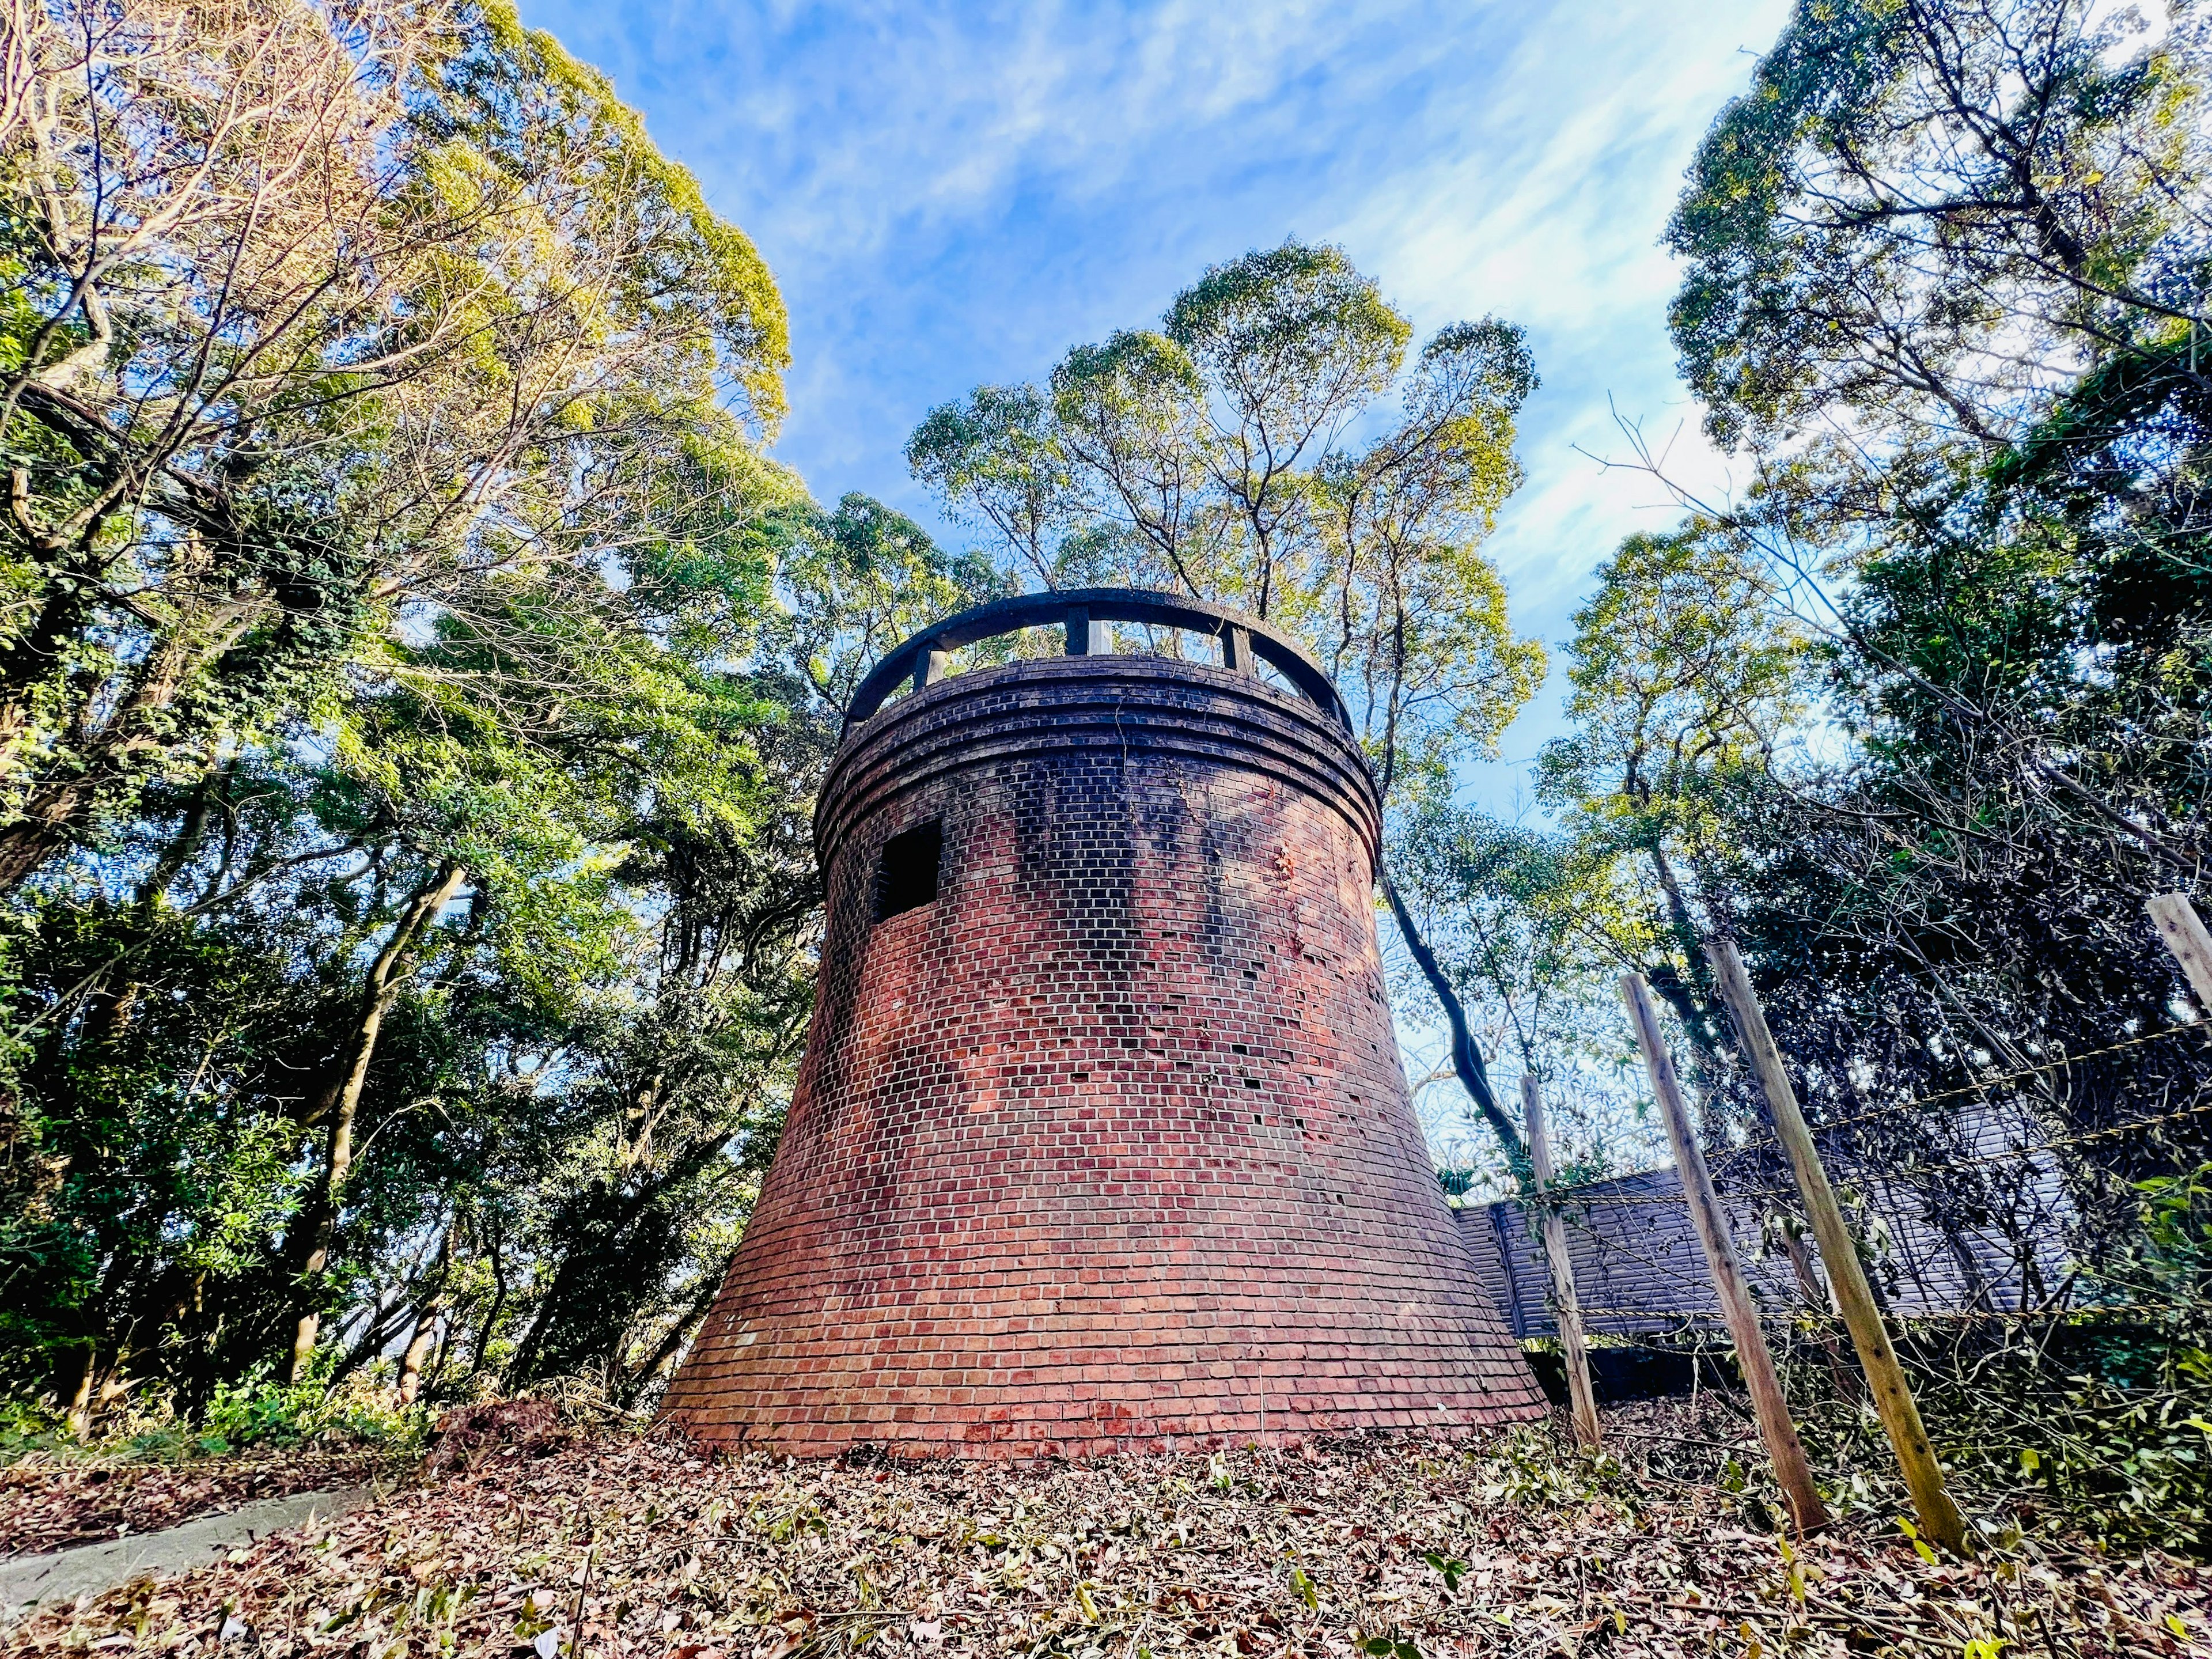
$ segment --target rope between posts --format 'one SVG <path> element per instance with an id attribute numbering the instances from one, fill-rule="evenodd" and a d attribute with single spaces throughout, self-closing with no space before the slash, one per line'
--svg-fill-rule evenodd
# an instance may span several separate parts
<path id="1" fill-rule="evenodd" d="M 2062 1150 L 2184 1119 L 2212 1113 L 2212 1100 L 2155 1115 L 2021 1147 L 1937 1163 L 1911 1165 L 1880 1172 L 1877 1178 L 1886 1183 L 1914 1176 L 1936 1173 L 2033 1157 L 2038 1153 Z M 1795 1188 L 1767 1188 L 1750 1190 L 1734 1195 L 1750 1199 L 1793 1196 Z"/>
<path id="2" fill-rule="evenodd" d="M 2039 1321 L 2075 1322 L 2101 1319 L 2122 1319 L 2153 1311 L 2131 1303 L 2085 1307 L 1964 1311 L 1892 1312 L 1882 1316 L 1886 1325 L 1906 1328 L 1920 1323 L 1961 1324 Z M 1578 1306 L 1577 1312 L 1584 1321 L 1617 1319 L 1675 1324 L 1725 1326 L 1724 1316 L 1716 1309 L 1619 1308 Z M 1841 1316 L 1806 1308 L 1791 1312 L 1761 1312 L 1758 1317 L 1763 1328 L 1785 1330 L 1807 1322 L 1840 1328 Z M 1674 1282 L 1703 1287 L 1709 1282 L 1701 1276 L 1683 1275 Z"/>
<path id="3" fill-rule="evenodd" d="M 2212 1036 L 2202 1024 L 2165 1028 L 2077 1054 L 2070 1055 L 1967 1085 L 1842 1118 L 1808 1125 L 1813 1133 L 1825 1133 L 1968 1095 L 1980 1094 L 2042 1073 L 2058 1070 L 2168 1037 L 2185 1035 Z M 2196 1114 L 2209 1109 L 2198 1107 L 2119 1125 L 2011 1152 L 1949 1163 L 1914 1166 L 1915 1171 L 1930 1173 L 2072 1145 Z M 1614 1194 L 1589 1200 L 1613 1204 L 1668 1204 L 1685 1201 L 1680 1194 Z M 1600 1180 L 1548 1187 L 1540 1196 L 1559 1200 L 1605 1185 L 1607 1177 Z M 1770 1189 L 1739 1194 L 1746 1197 L 1783 1195 L 1786 1189 Z M 1534 1200 L 1516 1196 L 1509 1201 L 1524 1204 Z"/>
<path id="4" fill-rule="evenodd" d="M 1577 1310 L 1583 1320 L 1605 1319 L 1628 1319 L 1687 1324 L 1722 1322 L 1722 1317 L 1717 1310 L 1599 1308 L 1582 1307 Z"/>
<path id="5" fill-rule="evenodd" d="M 1886 1182 L 1916 1175 L 1932 1174 L 2031 1157 L 2040 1152 L 2061 1150 L 2212 1112 L 2211 1100 L 2168 1112 L 2025 1146 L 1941 1162 L 1911 1165 L 1881 1171 L 1878 1178 Z M 1587 1206 L 1650 1204 L 1680 1205 L 1688 1201 L 1685 1194 L 1606 1194 L 1595 1192 L 1607 1182 L 1602 1180 L 1546 1188 L 1532 1196 L 1511 1195 L 1501 1200 L 1523 1208 L 1573 1199 L 1578 1194 L 1588 1192 L 1596 1194 L 1582 1201 Z M 1715 1182 L 1723 1200 L 1796 1196 L 1796 1188 L 1776 1187 L 1732 1191 Z"/>
<path id="6" fill-rule="evenodd" d="M 1931 1104 L 1970 1095 L 1976 1095 L 2047 1072 L 2059 1070 L 2164 1038 L 2187 1034 L 2211 1035 L 2203 1024 L 2192 1024 L 2165 1028 L 2127 1038 L 2106 1047 L 2063 1057 L 2036 1066 L 1893 1105 L 1877 1108 L 1849 1116 L 1808 1124 L 1813 1133 L 1819 1133 L 1850 1127 L 1875 1119 L 1910 1112 Z"/>

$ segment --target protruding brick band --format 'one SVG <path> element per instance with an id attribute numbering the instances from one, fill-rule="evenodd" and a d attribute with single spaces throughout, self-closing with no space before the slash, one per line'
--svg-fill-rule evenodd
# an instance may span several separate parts
<path id="1" fill-rule="evenodd" d="M 1263 1438 L 1270 1444 L 1360 1427 L 1461 1426 L 1537 1413 L 1541 1398 L 1495 1309 L 1486 1304 L 1426 1158 L 1397 1058 L 1376 951 L 1372 890 L 1379 811 L 1363 761 L 1323 711 L 1246 675 L 1160 659 L 1083 657 L 1011 665 L 930 684 L 855 728 L 836 762 L 816 822 L 830 889 L 821 987 L 786 1135 L 726 1284 L 668 1394 L 665 1412 L 700 1438 L 808 1454 L 869 1442 L 913 1454 L 1065 1455 Z M 934 822 L 943 840 L 936 898 L 878 921 L 884 845 Z"/>

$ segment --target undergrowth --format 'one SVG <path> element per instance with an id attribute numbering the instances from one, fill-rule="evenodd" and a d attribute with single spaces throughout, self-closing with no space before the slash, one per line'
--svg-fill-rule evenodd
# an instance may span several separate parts
<path id="1" fill-rule="evenodd" d="M 2151 1546 L 2204 1558 L 2212 1555 L 2212 1164 L 2188 1175 L 2142 1182 L 2142 1226 L 2130 1249 L 2082 1280 L 2087 1292 L 2071 1309 L 2046 1316 L 1953 1324 L 1900 1322 L 1898 1342 L 1924 1419 L 1963 1507 L 1997 1530 L 2073 1531 L 2118 1547 Z M 1808 1452 L 1842 1507 L 1903 1507 L 1903 1493 L 1883 1431 L 1869 1403 L 1838 1398 L 1831 1367 L 1818 1344 L 1796 1343 L 1786 1370 Z"/>
<path id="2" fill-rule="evenodd" d="M 428 1436 L 434 1409 L 424 1405 L 400 1406 L 388 1382 L 372 1371 L 356 1372 L 332 1389 L 320 1367 L 294 1384 L 277 1382 L 264 1366 L 239 1382 L 220 1383 L 201 1412 L 187 1414 L 165 1393 L 119 1401 L 98 1420 L 92 1436 L 82 1439 L 70 1432 L 62 1407 L 52 1397 L 0 1401 L 0 1466 L 34 1459 L 61 1463 L 92 1461 L 171 1462 L 294 1448 L 388 1450 L 396 1459 L 416 1454 Z"/>

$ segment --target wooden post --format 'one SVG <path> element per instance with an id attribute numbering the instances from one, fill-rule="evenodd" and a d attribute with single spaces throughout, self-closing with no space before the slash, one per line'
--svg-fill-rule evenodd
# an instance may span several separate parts
<path id="1" fill-rule="evenodd" d="M 2177 892 L 2154 896 L 2146 903 L 2163 942 L 2181 965 L 2202 1009 L 2212 1015 L 2212 938 L 2186 894 Z"/>
<path id="2" fill-rule="evenodd" d="M 1757 1422 L 1796 1527 L 1803 1534 L 1825 1527 L 1830 1519 L 1817 1493 L 1708 1170 L 1692 1127 L 1646 982 L 1639 973 L 1622 975 L 1619 984 L 1650 1077 L 1680 1176 L 1691 1217 L 1704 1248 Z"/>
<path id="3" fill-rule="evenodd" d="M 1520 1078 L 1527 1132 L 1539 1203 L 1542 1206 L 1541 1228 L 1557 1307 L 1557 1326 L 1566 1370 L 1576 1438 L 1580 1444 L 1593 1450 L 1603 1449 L 1577 1299 L 1563 1219 L 1546 1198 L 1555 1177 L 1539 1081 L 1532 1072 L 1524 1071 Z"/>
<path id="4" fill-rule="evenodd" d="M 1222 665 L 1232 672 L 1249 675 L 1255 672 L 1253 653 L 1249 629 L 1231 626 L 1221 635 Z"/>
<path id="5" fill-rule="evenodd" d="M 1778 1135 L 1787 1151 L 1838 1310 L 1849 1331 L 1915 1507 L 1922 1533 L 1959 1556 L 1970 1548 L 1965 1519 L 1951 1497 L 1831 1184 L 1825 1172 L 1779 1053 L 1733 940 L 1716 939 L 1709 951 L 1721 994 L 1734 1016 L 1740 1041 L 1771 1110 Z"/>
<path id="6" fill-rule="evenodd" d="M 924 647 L 916 656 L 911 688 L 917 692 L 945 678 L 949 653 L 932 644 Z"/>

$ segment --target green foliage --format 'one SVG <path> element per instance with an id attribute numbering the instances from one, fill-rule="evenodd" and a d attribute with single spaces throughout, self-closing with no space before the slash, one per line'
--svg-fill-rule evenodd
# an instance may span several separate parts
<path id="1" fill-rule="evenodd" d="M 1322 659 L 1346 696 L 1387 792 L 1443 779 L 1454 756 L 1487 750 L 1542 678 L 1542 647 L 1511 633 L 1502 582 L 1480 548 L 1522 475 L 1512 454 L 1516 416 L 1537 380 L 1521 331 L 1494 319 L 1442 328 L 1406 368 L 1411 327 L 1340 249 L 1289 242 L 1213 266 L 1170 302 L 1159 330 L 1125 330 L 1071 349 L 1052 372 L 1049 388 L 988 386 L 930 412 L 908 441 L 908 462 L 951 511 L 988 526 L 1002 550 L 1047 585 L 1120 584 L 1176 591 L 1245 608 L 1293 632 Z M 1342 441 L 1364 415 L 1382 417 L 1382 434 L 1356 450 Z M 1376 408 L 1395 390 L 1397 410 Z"/>
<path id="2" fill-rule="evenodd" d="M 1832 1144 L 1838 1159 L 1875 1165 L 1953 1144 L 1954 1114 L 1865 1115 L 2168 1024 L 2179 981 L 2141 916 L 2150 893 L 2191 883 L 2203 851 L 2212 613 L 2204 583 L 2208 374 L 2192 344 L 2203 331 L 2203 20 L 2185 15 L 2160 35 L 2064 0 L 1948 0 L 1939 5 L 1805 4 L 1703 146 L 1670 233 L 1691 264 L 1673 315 L 1686 373 L 1723 438 L 1750 451 L 1753 486 L 1743 501 L 1702 508 L 1674 533 L 1625 541 L 1577 622 L 1568 736 L 1545 751 L 1540 787 L 1592 858 L 1617 857 L 1626 891 L 1610 942 L 1620 961 L 1644 971 L 1690 1043 L 1687 1070 L 1717 1124 L 1764 1113 L 1711 992 L 1703 940 L 1734 937 L 1806 1097 L 1869 1125 Z M 2007 1103 L 2059 1133 L 2094 1133 L 2061 1216 L 1993 1171 L 1960 1174 L 1937 1199 L 1946 1224 L 2021 1237 L 2065 1225 L 2091 1261 L 2136 1224 L 2128 1186 L 2198 1149 L 2118 1133 L 2127 1121 L 2208 1086 L 2203 1066 L 2178 1046 L 2025 1086 Z"/>
<path id="3" fill-rule="evenodd" d="M 1900 1346 L 1932 1437 L 1963 1502 L 1999 1526 L 2076 1533 L 2124 1548 L 2148 1545 L 2202 1555 L 2212 1547 L 2212 1425 L 2204 1410 L 2212 1386 L 2212 1165 L 2142 1182 L 2138 1234 L 2095 1274 L 2078 1310 L 2055 1314 L 2027 1331 L 1961 1339 L 1956 1332 L 1903 1324 Z M 1862 1407 L 1836 1400 L 1825 1385 L 1825 1369 L 1806 1352 L 1788 1369 L 1810 1452 L 1834 1481 L 1836 1500 L 1844 1508 L 1896 1509 L 1905 1499 L 1880 1426 Z"/>
<path id="4" fill-rule="evenodd" d="M 64 1462 L 185 1462 L 246 1452 L 311 1447 L 372 1449 L 400 1459 L 418 1455 L 429 1435 L 434 1408 L 397 1405 L 386 1380 L 361 1374 L 333 1388 L 327 1356 L 301 1383 L 288 1385 L 272 1380 L 264 1366 L 216 1385 L 202 1405 L 187 1413 L 166 1392 L 132 1403 L 104 1419 L 90 1440 L 80 1436 L 54 1411 L 19 1395 L 0 1401 L 0 1466 L 25 1458 Z"/>
<path id="5" fill-rule="evenodd" d="M 1643 1166 L 1665 1153 L 1642 1090 L 1640 1062 L 1613 1012 L 1619 1006 L 1613 980 L 1624 961 L 1624 941 L 1641 945 L 1647 930 L 1621 860 L 1603 847 L 1563 834 L 1509 825 L 1428 794 L 1401 817 L 1393 850 L 1397 890 L 1463 1003 L 1474 1012 L 1486 1050 L 1511 1054 L 1541 1078 L 1549 1107 L 1558 1180 L 1572 1182 Z M 1486 1137 L 1462 1139 L 1432 1123 L 1431 1139 L 1470 1167 L 1450 1172 L 1446 1190 L 1465 1193 L 1480 1182 L 1527 1190 L 1533 1179 L 1525 1152 L 1492 1151 Z"/>
<path id="6" fill-rule="evenodd" d="M 1715 808 L 1734 779 L 1771 765 L 1777 746 L 1808 712 L 1812 665 L 1805 631 L 1776 610 L 1771 583 L 1739 544 L 1714 525 L 1694 523 L 1671 535 L 1632 534 L 1598 573 L 1598 591 L 1577 612 L 1569 669 L 1571 735 L 1547 745 L 1540 765 L 1540 785 L 1552 800 L 1572 805 L 1591 831 L 1626 849 L 1664 845 L 1680 855 L 1695 853 L 1716 835 Z"/>
<path id="7" fill-rule="evenodd" d="M 999 387 L 978 386 L 964 402 L 933 409 L 910 437 L 904 452 L 914 475 L 949 505 L 967 514 L 978 514 L 1039 579 L 1050 580 L 1054 568 L 1051 548 L 1058 539 L 1060 520 L 1069 506 L 1073 480 L 1052 427 L 1053 410 L 1044 394 L 1034 386 Z"/>
<path id="8" fill-rule="evenodd" d="M 772 280 L 745 237 L 708 212 L 690 177 L 659 154 L 604 81 L 496 3 L 398 10 L 378 0 L 295 13 L 209 15 L 135 0 L 122 7 L 36 7 L 24 67 L 37 85 L 0 122 L 0 167 L 25 212 L 10 219 L 23 302 L 6 312 L 0 449 L 16 483 L 0 548 L 9 607 L 0 635 L 0 890 L 127 823 L 147 791 L 204 779 L 233 750 L 276 742 L 349 685 L 356 662 L 378 665 L 441 619 L 512 614 L 511 580 L 577 594 L 617 571 L 634 542 L 645 578 L 668 556 L 798 490 L 750 449 L 781 413 L 786 323 Z M 179 173 L 206 181 L 187 201 L 164 194 Z"/>
<path id="9" fill-rule="evenodd" d="M 873 658 L 939 617 L 1008 594 L 1010 585 L 988 558 L 978 553 L 953 554 L 941 549 L 912 520 L 862 495 L 848 494 L 829 513 L 808 504 L 780 513 L 771 532 L 779 554 L 779 585 L 787 603 L 769 628 L 784 656 L 803 672 L 823 713 L 840 717 Z"/>
<path id="10" fill-rule="evenodd" d="M 427 1407 L 397 1407 L 380 1388 L 331 1389 L 327 1376 L 312 1374 L 297 1384 L 279 1384 L 261 1367 L 239 1381 L 218 1383 L 198 1416 L 196 1450 L 215 1455 L 249 1446 L 292 1446 L 319 1438 L 384 1446 L 402 1453 L 417 1448 L 428 1435 L 429 1413 Z"/>
<path id="11" fill-rule="evenodd" d="M 2144 33 L 2131 13 L 2103 13 L 2076 0 L 1952 0 L 1936 5 L 1808 0 L 1701 145 L 1668 239 L 1691 265 L 1670 315 L 1686 380 L 1708 406 L 1717 436 L 1765 442 L 1828 421 L 1863 421 L 1875 433 L 1926 428 L 2000 443 L 2079 373 L 2083 356 L 2163 334 L 2203 305 L 2202 224 L 2193 200 L 2204 179 L 2200 21 L 2184 12 L 2163 40 Z"/>
<path id="12" fill-rule="evenodd" d="M 1469 1569 L 1465 1562 L 1432 1551 L 1423 1553 L 1421 1560 L 1441 1576 L 1447 1596 L 1456 1594 L 1461 1579 Z"/>
<path id="13" fill-rule="evenodd" d="M 1968 1503 L 2130 1543 L 2204 1548 L 2203 1108 L 2212 1083 L 2202 1045 L 2182 1037 L 2106 1052 L 2175 1024 L 2186 993 L 2142 915 L 2147 897 L 2198 885 L 2211 807 L 2212 615 L 2205 483 L 2212 373 L 2205 337 L 2208 33 L 2195 8 L 2177 9 L 2164 27 L 2072 0 L 1942 0 L 1911 5 L 1807 0 L 1702 145 L 1668 234 L 1688 265 L 1670 318 L 1686 379 L 1751 479 L 1741 500 L 1698 503 L 1674 532 L 1626 540 L 1576 621 L 1567 736 L 1542 757 L 1542 792 L 1618 902 L 1595 918 L 1604 952 L 1645 973 L 1674 1018 L 1716 1139 L 1763 1168 L 1765 1109 L 1713 995 L 1704 950 L 1716 934 L 1737 943 L 1834 1176 L 1848 1184 L 1910 1167 L 1930 1228 L 1964 1252 L 2001 1240 L 2034 1318 L 1903 1328 L 1922 1408 Z M 1833 1394 L 1825 1352 L 1796 1365 L 1816 1462 L 1844 1472 L 1842 1502 L 1897 1505 L 1878 1423 Z M 1988 1149 L 1993 1120 L 2056 1150 L 2038 1173 Z M 1451 902 L 1489 929 L 1504 861 L 1487 883 L 1461 879 Z M 2038 1258 L 2062 1237 L 2080 1271 L 2051 1284 Z"/>

